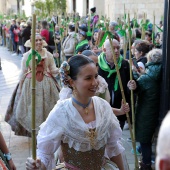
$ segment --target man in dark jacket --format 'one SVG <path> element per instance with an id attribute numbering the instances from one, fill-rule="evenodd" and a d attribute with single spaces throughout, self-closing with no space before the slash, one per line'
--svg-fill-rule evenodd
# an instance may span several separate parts
<path id="1" fill-rule="evenodd" d="M 12 20 L 12 23 L 9 30 L 11 37 L 13 47 L 13 51 L 16 52 L 14 54 L 18 53 L 17 52 L 17 43 L 15 41 L 15 37 L 14 30 L 17 29 L 16 22 L 15 20 Z"/>
<path id="2" fill-rule="evenodd" d="M 23 30 L 21 33 L 22 40 L 23 46 L 25 43 L 26 41 L 30 39 L 31 33 L 31 22 L 29 21 L 27 21 L 27 27 L 24 29 Z M 25 50 L 26 51 L 27 51 L 25 46 L 24 45 Z"/>
<path id="3" fill-rule="evenodd" d="M 108 86 L 111 98 L 110 105 L 115 108 L 120 108 L 121 106 L 122 97 L 120 88 L 116 71 L 112 53 L 111 48 L 109 41 L 110 40 L 106 40 L 104 44 L 104 46 L 103 53 L 101 53 L 98 59 L 99 67 L 99 75 L 103 77 L 106 81 L 108 84 Z M 112 40 L 114 51 L 115 49 L 115 54 L 117 61 L 121 78 L 124 91 L 126 99 L 129 104 L 130 100 L 130 95 L 129 91 L 127 87 L 127 84 L 130 79 L 130 72 L 129 63 L 125 60 L 123 58 L 120 54 L 120 46 L 119 42 L 115 39 Z M 126 117 L 126 115 L 117 116 L 120 123 L 121 128 L 123 129 L 125 123 Z"/>

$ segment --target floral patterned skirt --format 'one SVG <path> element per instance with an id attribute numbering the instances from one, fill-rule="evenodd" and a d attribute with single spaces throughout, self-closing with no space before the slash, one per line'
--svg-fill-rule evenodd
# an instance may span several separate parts
<path id="1" fill-rule="evenodd" d="M 31 78 L 25 78 L 22 84 L 18 84 L 12 96 L 6 113 L 5 120 L 6 121 L 10 124 L 12 129 L 15 133 L 16 135 L 29 136 L 30 136 L 32 128 L 31 129 L 32 113 L 31 97 L 32 95 L 32 87 Z M 44 76 L 43 80 L 40 82 L 36 81 L 36 111 L 35 119 L 36 125 L 36 133 L 38 133 L 39 127 L 46 119 L 48 115 L 53 108 L 54 106 L 57 102 L 59 98 L 59 93 L 56 87 L 56 85 L 53 79 L 47 76 Z"/>

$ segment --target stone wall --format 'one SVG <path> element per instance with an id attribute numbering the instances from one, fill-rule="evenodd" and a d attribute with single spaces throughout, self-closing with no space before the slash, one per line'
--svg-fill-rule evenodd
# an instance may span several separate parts
<path id="1" fill-rule="evenodd" d="M 136 13 L 139 20 L 143 18 L 144 13 L 148 14 L 147 15 L 147 18 L 150 19 L 151 22 L 153 22 L 153 14 L 155 11 L 156 24 L 158 24 L 162 17 L 164 12 L 164 0 L 146 0 L 148 1 L 142 0 L 89 0 L 89 9 L 92 7 L 96 6 L 97 9 L 97 13 L 100 15 L 105 15 L 111 19 L 113 22 L 113 20 L 117 20 L 117 18 L 123 17 L 124 13 L 124 6 L 125 8 L 125 12 L 128 13 L 129 11 L 131 19 L 134 18 L 134 13 Z M 80 16 L 85 16 L 86 14 L 86 9 L 87 7 L 86 0 L 76 0 L 76 4 L 77 12 L 81 13 L 80 14 Z M 67 11 L 70 12 L 72 11 L 72 0 L 67 0 Z"/>
<path id="2" fill-rule="evenodd" d="M 131 20 L 133 17 L 134 19 L 134 13 L 136 12 L 138 19 L 142 19 L 145 12 L 147 14 L 147 18 L 150 19 L 151 22 L 153 22 L 153 13 L 155 13 L 155 20 L 156 24 L 159 24 L 159 22 L 164 13 L 164 0 L 146 0 L 148 1 L 142 0 L 105 0 L 105 14 L 110 17 L 111 20 L 115 20 L 119 17 L 123 17 L 124 11 L 124 7 L 126 13 L 130 13 Z"/>

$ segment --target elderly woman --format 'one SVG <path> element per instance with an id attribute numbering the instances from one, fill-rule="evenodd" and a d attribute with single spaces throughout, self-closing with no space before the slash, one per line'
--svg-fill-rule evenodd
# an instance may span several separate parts
<path id="1" fill-rule="evenodd" d="M 152 143 L 152 138 L 154 134 L 158 121 L 159 112 L 160 96 L 161 73 L 161 69 L 162 51 L 158 49 L 153 49 L 153 50 L 149 52 L 147 56 L 148 60 L 145 72 L 141 67 L 140 74 L 135 70 L 133 72 L 133 76 L 134 74 L 135 81 L 129 81 L 128 84 L 129 89 L 135 90 L 136 89 L 138 96 L 136 108 L 136 119 L 135 123 L 136 131 L 136 139 L 139 143 L 140 142 L 142 154 L 142 161 L 140 165 L 140 170 L 151 170 L 151 165 Z"/>
<path id="2" fill-rule="evenodd" d="M 36 58 L 37 62 L 36 69 L 36 121 L 35 119 L 37 131 L 42 122 L 46 119 L 49 113 L 52 109 L 56 103 L 59 97 L 55 79 L 54 78 L 58 73 L 58 68 L 56 68 L 52 54 L 47 51 L 43 46 L 47 45 L 40 34 L 37 34 L 35 41 L 36 53 L 37 51 Z M 6 115 L 5 119 L 11 126 L 16 135 L 30 136 L 31 128 L 31 93 L 32 87 L 31 82 L 32 78 L 31 71 L 32 73 L 31 55 L 32 49 L 23 55 L 21 66 L 21 71 L 20 78 L 19 87 L 17 87 L 11 99 Z M 30 42 L 27 42 L 27 46 L 28 46 Z M 40 60 L 38 63 L 38 57 Z"/>

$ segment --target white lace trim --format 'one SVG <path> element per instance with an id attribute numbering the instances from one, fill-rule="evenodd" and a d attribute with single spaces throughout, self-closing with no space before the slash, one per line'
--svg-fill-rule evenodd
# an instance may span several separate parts
<path id="1" fill-rule="evenodd" d="M 84 152 L 92 149 L 92 148 L 97 150 L 106 145 L 109 137 L 112 132 L 120 127 L 117 119 L 114 115 L 110 106 L 106 101 L 97 97 L 93 97 L 94 107 L 95 107 L 96 119 L 96 130 L 97 136 L 95 140 L 94 141 L 94 147 L 91 146 L 90 140 L 88 136 L 89 132 L 89 128 L 87 124 L 85 123 L 80 115 L 76 109 L 72 104 L 72 102 L 71 98 L 60 102 L 58 102 L 57 106 L 53 109 L 50 115 L 47 120 L 46 125 L 47 123 L 49 128 L 45 127 L 50 137 L 56 138 L 54 134 L 57 134 L 54 130 L 57 131 L 58 127 L 62 127 L 62 131 L 64 132 L 60 132 L 60 134 L 62 133 L 61 139 L 64 143 L 68 143 L 69 147 L 71 148 L 71 147 L 78 151 L 80 151 Z M 53 133 L 53 135 L 50 134 Z"/>
<path id="2" fill-rule="evenodd" d="M 104 78 L 99 75 L 98 76 L 99 85 L 98 88 L 97 93 L 101 93 L 101 94 L 105 93 L 105 92 L 108 87 L 108 85 Z"/>

